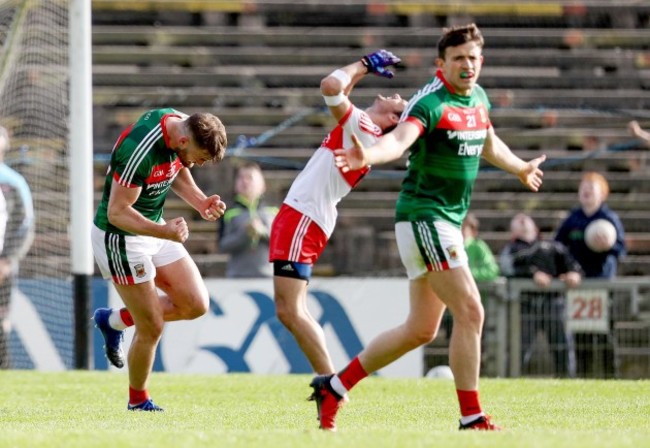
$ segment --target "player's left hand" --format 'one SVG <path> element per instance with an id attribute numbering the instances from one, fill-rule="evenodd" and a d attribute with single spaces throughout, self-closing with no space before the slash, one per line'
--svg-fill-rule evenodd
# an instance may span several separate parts
<path id="1" fill-rule="evenodd" d="M 361 61 L 367 69 L 369 73 L 373 73 L 380 76 L 388 78 L 394 78 L 394 73 L 385 68 L 392 65 L 394 66 L 402 60 L 386 49 L 382 49 L 364 56 Z"/>
<path id="2" fill-rule="evenodd" d="M 221 217 L 222 217 L 226 210 L 226 204 L 221 200 L 219 195 L 212 195 L 204 200 L 203 205 L 200 210 L 199 210 L 203 219 L 210 221 L 215 221 Z"/>
<path id="3" fill-rule="evenodd" d="M 518 176 L 519 180 L 531 190 L 537 192 L 542 185 L 543 171 L 539 167 L 546 159 L 546 155 L 543 155 L 530 161 L 519 171 Z"/>
<path id="4" fill-rule="evenodd" d="M 348 172 L 348 171 L 361 169 L 367 165 L 365 154 L 365 149 L 356 135 L 352 135 L 352 140 L 354 144 L 351 148 L 345 149 L 338 149 L 334 150 L 335 160 L 335 164 L 344 173 Z"/>

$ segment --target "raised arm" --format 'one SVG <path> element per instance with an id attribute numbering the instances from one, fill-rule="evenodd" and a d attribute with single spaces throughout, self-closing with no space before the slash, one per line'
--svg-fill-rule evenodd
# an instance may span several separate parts
<path id="1" fill-rule="evenodd" d="M 350 170 L 356 170 L 368 165 L 382 164 L 399 158 L 416 140 L 420 136 L 421 129 L 410 121 L 400 122 L 394 130 L 384 135 L 373 145 L 365 149 L 360 141 L 354 136 L 352 137 L 354 144 L 351 148 L 334 150 L 336 166 L 341 168 L 344 173 Z"/>
<path id="2" fill-rule="evenodd" d="M 348 98 L 353 88 L 359 80 L 369 73 L 373 73 L 380 76 L 391 78 L 395 75 L 386 68 L 400 62 L 399 58 L 390 52 L 385 50 L 381 50 L 367 55 L 360 60 L 335 70 L 331 73 L 321 80 L 320 89 L 325 101 L 328 106 L 331 113 L 338 121 L 344 117 L 351 104 Z"/>

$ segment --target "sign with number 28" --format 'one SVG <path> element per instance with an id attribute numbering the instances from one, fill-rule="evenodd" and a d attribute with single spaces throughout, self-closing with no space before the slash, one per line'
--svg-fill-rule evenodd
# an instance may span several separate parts
<path id="1" fill-rule="evenodd" d="M 608 291 L 605 289 L 574 289 L 567 292 L 567 329 L 574 332 L 591 333 L 607 333 L 609 330 L 609 322 Z"/>

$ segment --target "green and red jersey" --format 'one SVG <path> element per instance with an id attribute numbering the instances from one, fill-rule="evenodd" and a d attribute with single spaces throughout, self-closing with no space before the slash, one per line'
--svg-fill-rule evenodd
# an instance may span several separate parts
<path id="1" fill-rule="evenodd" d="M 94 219 L 95 225 L 105 231 L 125 235 L 132 234 L 114 226 L 108 220 L 107 211 L 113 180 L 126 188 L 141 188 L 140 194 L 133 208 L 147 218 L 155 222 L 161 222 L 165 198 L 176 176 L 183 166 L 176 153 L 169 146 L 169 138 L 167 134 L 166 121 L 169 117 L 185 117 L 182 113 L 170 108 L 148 111 L 122 133 L 113 147 L 110 163 L 105 181 L 102 199 Z"/>
<path id="2" fill-rule="evenodd" d="M 457 95 L 439 72 L 410 99 L 401 120 L 410 122 L 421 128 L 420 136 L 410 148 L 407 171 L 397 203 L 396 212 L 396 221 L 443 220 L 460 227 L 469 208 L 472 190 L 477 176 L 484 143 L 491 124 L 489 117 L 490 103 L 484 90 L 476 84 L 470 96 Z"/>

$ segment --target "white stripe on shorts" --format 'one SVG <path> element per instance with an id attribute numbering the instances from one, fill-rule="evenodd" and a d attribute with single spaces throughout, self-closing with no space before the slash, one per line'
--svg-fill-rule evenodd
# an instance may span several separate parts
<path id="1" fill-rule="evenodd" d="M 108 243 L 110 251 L 112 263 L 115 271 L 115 274 L 118 280 L 118 284 L 127 284 L 127 275 L 124 271 L 120 254 L 119 241 L 120 235 L 116 234 L 110 234 L 108 238 Z"/>
<path id="2" fill-rule="evenodd" d="M 309 227 L 312 221 L 308 216 L 303 215 L 300 220 L 293 236 L 291 245 L 289 253 L 289 260 L 294 261 L 299 260 L 300 255 L 302 248 L 303 241 Z"/>
<path id="3" fill-rule="evenodd" d="M 423 244 L 423 247 L 427 255 L 433 266 L 434 270 L 438 271 L 442 270 L 442 266 L 441 261 L 435 248 L 432 235 L 430 231 L 425 222 L 421 221 L 414 222 L 417 226 L 420 237 Z"/>

